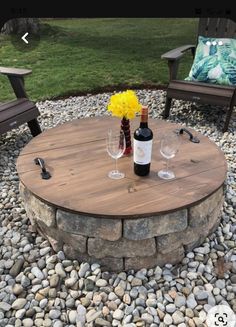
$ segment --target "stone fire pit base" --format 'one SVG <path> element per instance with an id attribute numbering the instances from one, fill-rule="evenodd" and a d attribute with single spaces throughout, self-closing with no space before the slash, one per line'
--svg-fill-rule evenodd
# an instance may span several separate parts
<path id="1" fill-rule="evenodd" d="M 157 265 L 162 266 L 168 263 L 174 264 L 179 262 L 184 258 L 184 253 L 190 251 L 201 244 L 207 235 L 211 234 L 217 227 L 220 221 L 221 208 L 224 200 L 223 191 L 223 186 L 210 196 L 199 203 L 187 209 L 183 209 L 167 214 L 134 219 L 121 219 L 117 211 L 117 218 L 111 219 L 84 215 L 68 212 L 47 204 L 33 195 L 21 182 L 20 184 L 20 194 L 24 202 L 26 212 L 32 224 L 38 232 L 48 239 L 54 251 L 63 250 L 66 256 L 71 259 L 75 259 L 80 262 L 85 261 L 91 263 L 98 262 L 101 266 L 102 270 L 117 271 L 127 270 L 131 269 L 138 270 L 142 268 L 152 268 Z"/>

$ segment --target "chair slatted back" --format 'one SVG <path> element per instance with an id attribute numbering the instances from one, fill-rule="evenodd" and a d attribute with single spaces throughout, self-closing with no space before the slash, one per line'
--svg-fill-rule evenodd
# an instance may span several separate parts
<path id="1" fill-rule="evenodd" d="M 236 38 L 236 23 L 233 21 L 229 19 L 223 18 L 200 18 L 199 20 L 198 31 L 198 35 L 199 35 L 207 37 L 212 37 L 231 38 Z"/>

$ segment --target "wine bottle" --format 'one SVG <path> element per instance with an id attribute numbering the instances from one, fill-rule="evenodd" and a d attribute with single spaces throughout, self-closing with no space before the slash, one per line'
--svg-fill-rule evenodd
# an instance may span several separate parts
<path id="1" fill-rule="evenodd" d="M 145 176 L 149 174 L 150 170 L 151 160 L 152 146 L 153 134 L 152 130 L 148 127 L 148 108 L 144 105 L 141 110 L 141 119 L 139 128 L 137 128 L 134 132 L 134 138 L 133 142 L 134 148 L 134 157 L 133 155 L 134 163 L 134 173 L 140 176 Z"/>

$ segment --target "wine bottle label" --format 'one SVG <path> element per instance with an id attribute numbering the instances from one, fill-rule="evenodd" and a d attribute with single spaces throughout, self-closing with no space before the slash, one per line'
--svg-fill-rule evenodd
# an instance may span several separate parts
<path id="1" fill-rule="evenodd" d="M 152 146 L 152 141 L 154 140 L 144 141 L 139 141 L 135 139 L 134 140 L 134 162 L 137 164 L 143 165 L 148 164 L 151 162 Z"/>

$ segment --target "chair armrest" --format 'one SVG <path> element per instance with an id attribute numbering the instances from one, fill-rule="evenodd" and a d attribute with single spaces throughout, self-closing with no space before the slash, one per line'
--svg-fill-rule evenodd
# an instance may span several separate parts
<path id="1" fill-rule="evenodd" d="M 26 69 L 22 69 L 10 67 L 0 67 L 0 73 L 5 75 L 18 77 L 22 77 L 31 73 L 32 71 L 33 70 Z"/>
<path id="2" fill-rule="evenodd" d="M 170 60 L 172 61 L 180 59 L 183 55 L 185 51 L 190 50 L 194 53 L 195 47 L 195 45 L 186 45 L 179 47 L 175 49 L 169 51 L 162 55 L 161 58 L 164 59 Z"/>
<path id="3" fill-rule="evenodd" d="M 27 95 L 24 86 L 24 76 L 30 74 L 32 71 L 28 69 L 22 69 L 10 67 L 0 67 L 0 73 L 6 75 L 7 75 L 15 94 L 17 98 L 27 98 Z"/>

